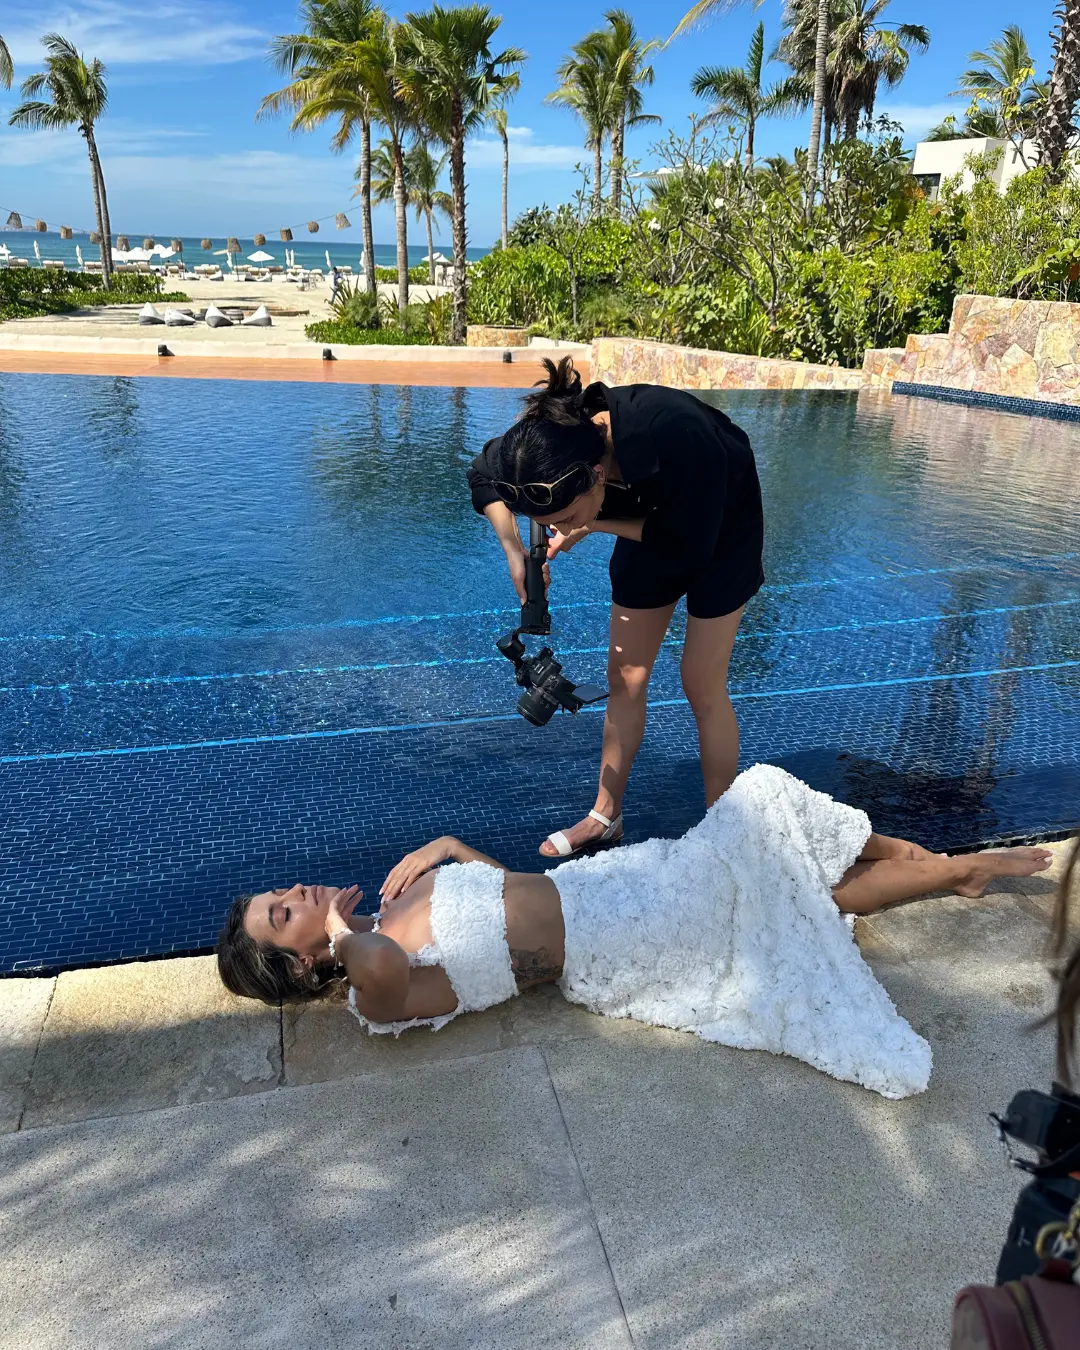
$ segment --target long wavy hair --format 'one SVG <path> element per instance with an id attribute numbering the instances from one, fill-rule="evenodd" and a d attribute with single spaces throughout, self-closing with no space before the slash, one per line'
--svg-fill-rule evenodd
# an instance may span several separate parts
<path id="1" fill-rule="evenodd" d="M 1065 958 L 1066 946 L 1068 942 L 1072 901 L 1080 887 L 1080 834 L 1075 839 L 1070 859 L 1059 887 L 1053 920 L 1052 934 L 1053 950 L 1056 957 L 1065 959 L 1057 971 L 1058 996 L 1055 1010 L 1048 1019 L 1055 1022 L 1057 1034 L 1057 1077 L 1068 1087 L 1073 1087 L 1077 1066 L 1077 1022 L 1080 1017 L 1080 941 Z"/>
<path id="2" fill-rule="evenodd" d="M 237 996 L 257 999 L 275 1006 L 281 1003 L 308 1000 L 322 995 L 330 985 L 341 982 L 333 967 L 305 967 L 294 950 L 255 941 L 246 931 L 244 923 L 253 895 L 245 894 L 237 897 L 230 906 L 218 939 L 216 951 L 219 975 L 226 987 Z"/>

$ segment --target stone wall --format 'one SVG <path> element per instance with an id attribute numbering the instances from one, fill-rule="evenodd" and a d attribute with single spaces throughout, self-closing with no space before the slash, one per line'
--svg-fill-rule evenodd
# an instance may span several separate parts
<path id="1" fill-rule="evenodd" d="M 606 337 L 595 340 L 592 346 L 592 378 L 613 385 L 636 383 L 654 383 L 689 389 L 860 389 L 863 385 L 863 371 L 807 363 L 677 346 L 644 340 Z"/>
<path id="2" fill-rule="evenodd" d="M 892 378 L 905 382 L 1063 403 L 1080 403 L 1080 304 L 1044 301 L 1023 301 L 975 295 L 960 295 L 955 300 L 949 330 L 947 334 L 911 335 Z"/>

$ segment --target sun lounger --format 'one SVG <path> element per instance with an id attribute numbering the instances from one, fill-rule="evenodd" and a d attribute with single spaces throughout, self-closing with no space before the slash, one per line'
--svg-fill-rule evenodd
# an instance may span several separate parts
<path id="1" fill-rule="evenodd" d="M 21 269 L 30 267 L 28 259 L 22 258 L 10 258 L 8 264 L 9 268 Z"/>
<path id="2" fill-rule="evenodd" d="M 62 260 L 49 260 L 47 259 L 42 261 L 42 266 L 44 269 L 58 271 L 66 271 L 66 263 Z"/>

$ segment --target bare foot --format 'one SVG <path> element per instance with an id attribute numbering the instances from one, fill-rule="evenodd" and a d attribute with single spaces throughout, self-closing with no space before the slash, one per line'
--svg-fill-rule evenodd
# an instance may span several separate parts
<path id="1" fill-rule="evenodd" d="M 968 858 L 958 858 L 956 862 L 967 865 L 963 881 L 954 888 L 956 894 L 970 898 L 980 897 L 992 879 L 1004 876 L 1029 876 L 1045 870 L 1051 865 L 1053 854 L 1047 849 L 1036 847 L 1019 847 L 998 851 L 987 851 L 972 855 Z"/>
<path id="2" fill-rule="evenodd" d="M 588 816 L 572 827 L 563 831 L 572 849 L 576 851 L 591 842 L 597 840 L 604 834 L 606 827 L 598 821 Z M 548 839 L 541 844 L 539 851 L 542 857 L 558 859 L 560 855 L 555 847 Z"/>

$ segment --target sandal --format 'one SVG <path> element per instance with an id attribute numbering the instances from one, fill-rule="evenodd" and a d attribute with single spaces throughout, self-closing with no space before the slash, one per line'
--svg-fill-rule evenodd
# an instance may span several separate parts
<path id="1" fill-rule="evenodd" d="M 556 831 L 548 835 L 545 842 L 549 842 L 556 848 L 558 861 L 565 861 L 618 845 L 623 839 L 623 817 L 621 813 L 612 820 L 595 810 L 590 810 L 588 816 L 605 826 L 602 835 L 588 841 L 576 849 L 572 847 L 565 833 L 561 831 Z M 541 854 L 542 858 L 550 855 Z"/>

